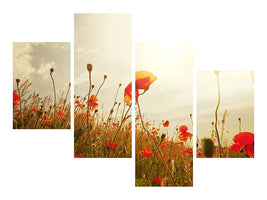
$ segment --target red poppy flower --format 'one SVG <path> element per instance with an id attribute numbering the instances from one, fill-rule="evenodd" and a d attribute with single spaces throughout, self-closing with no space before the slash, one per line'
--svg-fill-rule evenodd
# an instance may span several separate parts
<path id="1" fill-rule="evenodd" d="M 192 147 L 189 147 L 185 149 L 184 152 L 184 153 L 188 155 L 192 155 L 193 154 L 193 150 Z"/>
<path id="2" fill-rule="evenodd" d="M 132 82 L 128 84 L 124 91 L 124 101 L 129 104 L 132 100 Z M 137 88 L 135 86 L 135 102 L 136 104 L 139 93 Z"/>
<path id="3" fill-rule="evenodd" d="M 80 102 L 77 98 L 75 101 L 76 104 L 79 104 Z"/>
<path id="4" fill-rule="evenodd" d="M 154 154 L 153 153 L 150 149 L 147 148 L 145 146 L 143 150 L 139 152 L 140 154 L 146 157 L 150 157 Z"/>
<path id="5" fill-rule="evenodd" d="M 37 112 L 37 108 L 34 107 L 32 111 L 35 113 Z"/>
<path id="6" fill-rule="evenodd" d="M 245 147 L 244 152 L 245 154 L 251 157 L 254 157 L 254 145 L 249 145 Z"/>
<path id="7" fill-rule="evenodd" d="M 18 107 L 19 103 L 16 101 L 19 101 L 19 97 L 16 92 L 13 91 L 13 105 L 17 107 Z"/>
<path id="8" fill-rule="evenodd" d="M 155 75 L 150 72 L 146 71 L 137 71 L 135 74 L 135 83 L 137 88 L 140 89 L 146 89 L 158 78 Z"/>
<path id="9" fill-rule="evenodd" d="M 184 125 L 182 125 L 179 127 L 179 131 L 182 132 L 186 132 L 188 129 L 188 127 Z"/>
<path id="10" fill-rule="evenodd" d="M 161 148 L 164 148 L 165 146 L 165 144 L 163 144 L 162 143 Z"/>
<path id="11" fill-rule="evenodd" d="M 98 104 L 96 103 L 98 100 L 95 95 L 91 95 L 90 99 L 89 100 L 89 105 L 92 109 L 92 110 L 97 108 L 98 106 Z M 88 106 L 88 101 L 86 103 Z"/>
<path id="12" fill-rule="evenodd" d="M 58 110 L 57 112 L 57 116 L 55 117 L 60 118 L 65 115 L 66 115 L 62 110 Z"/>
<path id="13" fill-rule="evenodd" d="M 205 156 L 204 155 L 201 151 L 197 150 L 197 157 L 200 158 L 204 158 Z"/>
<path id="14" fill-rule="evenodd" d="M 82 158 L 82 154 L 81 152 L 79 156 L 78 157 L 76 153 L 74 156 L 74 158 Z"/>
<path id="15" fill-rule="evenodd" d="M 153 135 L 158 134 L 157 131 L 153 130 L 155 131 L 152 131 L 152 133 Z"/>
<path id="16" fill-rule="evenodd" d="M 113 141 L 108 141 L 105 145 L 105 146 L 107 149 L 111 146 L 112 143 L 112 146 L 111 150 L 113 150 L 119 145 L 115 142 L 113 142 L 113 145 L 112 142 Z"/>
<path id="17" fill-rule="evenodd" d="M 160 178 L 155 176 L 154 179 L 154 181 L 160 184 L 162 184 L 162 179 L 160 179 Z M 164 181 L 163 184 L 166 185 L 166 181 Z"/>
<path id="18" fill-rule="evenodd" d="M 18 94 L 17 93 L 13 91 L 13 101 L 19 101 L 20 100 Z"/>
<path id="19" fill-rule="evenodd" d="M 253 144 L 254 140 L 254 134 L 249 132 L 240 132 L 239 134 L 235 135 L 233 140 L 235 143 L 239 143 L 241 145 L 249 145 Z"/>
<path id="20" fill-rule="evenodd" d="M 112 123 L 113 126 L 117 126 L 117 123 Z"/>
<path id="21" fill-rule="evenodd" d="M 193 137 L 193 135 L 191 133 L 187 132 L 183 132 L 178 136 L 178 140 L 179 138 L 182 142 L 183 141 Z"/>
<path id="22" fill-rule="evenodd" d="M 233 144 L 229 147 L 227 148 L 230 150 L 236 152 L 240 152 L 242 149 L 242 145 L 241 145 L 237 143 L 236 143 L 234 144 Z"/>
<path id="23" fill-rule="evenodd" d="M 164 127 L 168 127 L 169 125 L 169 121 L 167 119 L 163 124 Z"/>
<path id="24" fill-rule="evenodd" d="M 235 143 L 231 145 L 228 149 L 235 152 L 239 152 L 244 151 L 245 154 L 251 157 L 254 157 L 254 134 L 249 132 L 240 132 L 240 133 L 234 136 L 233 140 Z"/>

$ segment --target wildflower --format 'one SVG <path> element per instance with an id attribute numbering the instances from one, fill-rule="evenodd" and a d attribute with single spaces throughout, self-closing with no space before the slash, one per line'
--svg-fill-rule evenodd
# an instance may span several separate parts
<path id="1" fill-rule="evenodd" d="M 203 153 L 199 150 L 197 150 L 197 157 L 200 158 L 204 158 L 205 157 Z"/>
<path id="2" fill-rule="evenodd" d="M 163 124 L 164 127 L 168 127 L 169 125 L 169 121 L 167 119 Z"/>
<path id="3" fill-rule="evenodd" d="M 181 125 L 179 128 L 179 130 L 182 134 L 182 132 L 186 132 L 188 129 L 188 127 L 184 125 Z"/>
<path id="4" fill-rule="evenodd" d="M 79 104 L 77 105 L 81 108 L 83 108 L 83 104 Z"/>
<path id="5" fill-rule="evenodd" d="M 37 112 L 37 108 L 34 107 L 32 111 L 32 112 L 36 113 Z"/>
<path id="6" fill-rule="evenodd" d="M 185 149 L 184 152 L 184 153 L 188 155 L 192 155 L 193 154 L 193 150 L 192 147 L 189 147 Z"/>
<path id="7" fill-rule="evenodd" d="M 153 153 L 151 150 L 145 147 L 144 148 L 143 150 L 139 152 L 140 154 L 146 157 L 151 157 Z"/>
<path id="8" fill-rule="evenodd" d="M 74 158 L 82 158 L 82 154 L 81 152 L 79 156 L 78 157 L 76 153 L 74 156 Z"/>
<path id="9" fill-rule="evenodd" d="M 113 142 L 113 145 L 112 142 L 113 141 L 108 141 L 105 145 L 105 146 L 107 149 L 111 146 L 112 143 L 112 146 L 111 150 L 113 150 L 119 145 L 115 142 Z"/>
<path id="10" fill-rule="evenodd" d="M 66 115 L 63 111 L 59 109 L 57 112 L 57 118 L 61 118 L 62 116 Z"/>
<path id="11" fill-rule="evenodd" d="M 20 99 L 17 93 L 13 91 L 13 105 L 17 107 L 18 107 L 19 103 L 17 101 L 21 100 Z"/>
<path id="12" fill-rule="evenodd" d="M 162 143 L 161 148 L 164 148 L 165 146 L 165 144 L 163 144 Z"/>
<path id="13" fill-rule="evenodd" d="M 75 101 L 76 104 L 79 104 L 80 102 L 77 98 Z"/>
<path id="14" fill-rule="evenodd" d="M 145 126 L 150 126 L 152 124 L 148 124 L 150 123 L 148 122 L 147 121 Z"/>
<path id="15" fill-rule="evenodd" d="M 132 100 L 132 82 L 128 84 L 124 91 L 124 101 L 129 104 Z M 135 102 L 136 104 L 139 93 L 137 88 L 135 86 Z"/>
<path id="16" fill-rule="evenodd" d="M 155 176 L 154 179 L 154 181 L 160 183 L 161 185 L 162 179 L 159 179 L 161 178 Z"/>
<path id="17" fill-rule="evenodd" d="M 158 78 L 155 75 L 150 72 L 146 71 L 137 71 L 135 74 L 135 83 L 137 88 L 139 89 L 143 89 L 145 90 L 149 88 L 149 86 Z"/>
<path id="18" fill-rule="evenodd" d="M 155 176 L 154 179 L 154 181 L 160 184 L 162 184 L 162 179 L 160 179 L 160 178 Z M 164 181 L 163 184 L 166 185 L 166 181 Z"/>
<path id="19" fill-rule="evenodd" d="M 117 123 L 112 123 L 113 126 L 117 126 Z"/>
<path id="20" fill-rule="evenodd" d="M 249 132 L 240 132 L 240 133 L 234 136 L 233 140 L 235 143 L 231 145 L 228 149 L 235 152 L 243 152 L 243 150 L 245 154 L 251 157 L 254 157 L 254 134 Z"/>
<path id="21" fill-rule="evenodd" d="M 91 95 L 90 99 L 89 100 L 89 106 L 92 107 L 92 110 L 98 107 L 98 104 L 96 103 L 98 100 L 95 95 Z M 88 106 L 88 101 L 86 103 Z"/>
<path id="22" fill-rule="evenodd" d="M 193 135 L 191 133 L 187 132 L 183 132 L 178 136 L 178 140 L 179 138 L 182 142 L 183 141 L 193 137 Z"/>

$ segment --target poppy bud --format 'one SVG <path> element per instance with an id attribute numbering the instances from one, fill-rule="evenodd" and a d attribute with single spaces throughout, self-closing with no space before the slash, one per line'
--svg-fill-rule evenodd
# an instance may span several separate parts
<path id="1" fill-rule="evenodd" d="M 214 145 L 213 141 L 209 138 L 205 138 L 203 139 L 202 139 L 201 143 L 201 147 L 203 152 L 205 156 L 206 157 L 208 157 L 209 158 L 213 156 Z"/>
<path id="2" fill-rule="evenodd" d="M 97 109 L 93 112 L 97 113 L 98 111 L 98 109 Z"/>
<path id="3" fill-rule="evenodd" d="M 87 64 L 87 69 L 90 73 L 92 70 L 92 64 Z"/>
<path id="4" fill-rule="evenodd" d="M 162 134 L 161 136 L 161 140 L 164 140 L 166 136 L 166 134 Z"/>
<path id="5" fill-rule="evenodd" d="M 16 82 L 19 83 L 20 81 L 20 79 L 16 79 Z"/>
<path id="6" fill-rule="evenodd" d="M 54 68 L 50 68 L 50 73 L 54 72 Z"/>
<path id="7" fill-rule="evenodd" d="M 120 88 L 122 84 L 120 82 L 119 86 Z"/>
<path id="8" fill-rule="evenodd" d="M 96 85 L 92 85 L 92 90 L 95 86 Z"/>
<path id="9" fill-rule="evenodd" d="M 107 77 L 107 75 L 104 75 L 104 79 L 108 78 Z"/>
<path id="10" fill-rule="evenodd" d="M 69 83 L 69 88 L 71 85 L 71 83 Z"/>

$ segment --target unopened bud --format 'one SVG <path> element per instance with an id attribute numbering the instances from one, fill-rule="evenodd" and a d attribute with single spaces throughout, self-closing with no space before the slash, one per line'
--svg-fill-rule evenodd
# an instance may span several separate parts
<path id="1" fill-rule="evenodd" d="M 87 69 L 90 73 L 92 70 L 92 64 L 87 64 Z"/>
<path id="2" fill-rule="evenodd" d="M 166 134 L 162 134 L 161 136 L 161 140 L 164 140 L 166 136 Z"/>

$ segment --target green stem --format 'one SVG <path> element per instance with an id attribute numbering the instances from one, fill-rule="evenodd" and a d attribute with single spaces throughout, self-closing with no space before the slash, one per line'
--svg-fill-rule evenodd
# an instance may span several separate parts
<path id="1" fill-rule="evenodd" d="M 52 81 L 54 93 L 54 117 L 53 115 L 54 121 L 52 127 L 55 128 L 56 122 L 56 93 L 54 80 L 52 74 L 52 72 L 50 72 L 50 74 Z"/>
<path id="2" fill-rule="evenodd" d="M 216 75 L 217 79 L 218 91 L 218 102 L 215 112 L 215 129 L 217 137 L 219 149 L 220 158 L 222 157 L 221 152 L 221 148 L 219 135 L 217 126 L 218 120 L 218 110 L 220 103 L 220 91 L 219 80 L 218 75 Z"/>

